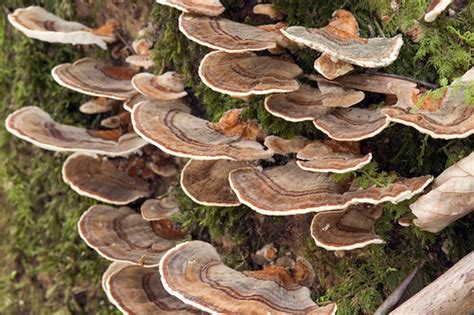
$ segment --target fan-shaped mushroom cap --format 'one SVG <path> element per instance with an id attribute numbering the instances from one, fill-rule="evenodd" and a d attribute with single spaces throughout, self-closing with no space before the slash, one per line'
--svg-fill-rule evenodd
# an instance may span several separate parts
<path id="1" fill-rule="evenodd" d="M 97 98 L 92 99 L 82 104 L 79 108 L 80 112 L 84 113 L 85 114 L 96 114 L 108 112 L 112 110 L 113 108 L 113 102 L 106 98 L 101 97 L 97 97 Z"/>
<path id="2" fill-rule="evenodd" d="M 9 115 L 5 122 L 6 129 L 12 134 L 41 148 L 54 151 L 72 151 L 101 154 L 111 156 L 123 156 L 135 151 L 146 145 L 146 142 L 134 133 L 129 133 L 119 137 L 117 141 L 99 137 L 96 132 L 77 127 L 57 123 L 45 112 L 39 108 L 34 106 L 28 106 L 20 109 Z"/>
<path id="3" fill-rule="evenodd" d="M 172 7 L 184 12 L 188 13 L 192 13 L 201 14 L 209 16 L 218 16 L 224 12 L 225 8 L 219 0 L 157 0 L 157 4 L 158 3 Z"/>
<path id="4" fill-rule="evenodd" d="M 314 68 L 326 78 L 332 80 L 340 76 L 342 76 L 355 69 L 351 64 L 340 60 L 332 61 L 331 57 L 328 53 L 323 53 L 320 57 L 315 60 L 314 64 Z"/>
<path id="5" fill-rule="evenodd" d="M 94 155 L 79 153 L 75 153 L 67 158 L 62 167 L 62 174 L 64 182 L 79 194 L 91 198 L 107 203 L 119 205 L 125 205 L 150 194 L 150 188 L 148 183 L 142 179 L 133 177 L 120 170 L 111 162 L 104 158 Z"/>
<path id="6" fill-rule="evenodd" d="M 352 14 L 345 10 L 336 10 L 333 14 L 333 18 L 327 26 L 319 29 L 307 28 L 300 26 L 293 26 L 281 31 L 284 35 L 293 41 L 329 55 L 335 60 L 339 60 L 364 67 L 380 67 L 387 66 L 395 60 L 403 43 L 402 36 L 398 35 L 392 38 L 371 38 L 367 39 L 359 37 L 359 28 L 357 22 Z"/>
<path id="7" fill-rule="evenodd" d="M 255 14 L 265 15 L 275 20 L 281 20 L 285 17 L 284 16 L 281 12 L 277 10 L 273 4 L 272 4 L 266 3 L 268 4 L 258 4 L 253 7 L 252 12 Z"/>
<path id="8" fill-rule="evenodd" d="M 167 239 L 157 233 L 158 232 L 150 222 L 143 219 L 140 214 L 127 207 L 115 208 L 103 205 L 95 205 L 88 209 L 81 217 L 78 223 L 79 234 L 84 241 L 106 259 L 114 261 L 128 262 L 133 264 L 142 265 L 146 267 L 152 267 L 157 266 L 162 255 L 176 244 L 176 241 Z"/>
<path id="9" fill-rule="evenodd" d="M 60 18 L 38 6 L 29 6 L 31 7 L 17 9 L 14 13 L 8 15 L 9 22 L 28 37 L 48 42 L 57 43 L 82 44 L 84 45 L 95 44 L 103 49 L 107 49 L 107 44 L 115 41 L 116 37 L 113 32 L 116 25 L 116 21 L 112 21 L 101 29 L 94 30 L 80 23 L 66 21 Z"/>
<path id="10" fill-rule="evenodd" d="M 424 17 L 425 22 L 433 22 L 452 2 L 452 0 L 432 0 L 429 5 L 427 9 L 427 11 Z"/>
<path id="11" fill-rule="evenodd" d="M 383 205 L 373 205 L 361 204 L 352 206 L 345 210 L 322 212 L 315 215 L 312 222 L 311 229 L 311 234 L 317 246 L 323 247 L 327 250 L 350 250 L 364 247 L 370 244 L 381 244 L 386 242 L 374 233 L 374 225 L 377 219 L 382 215 L 383 209 Z"/>
<path id="12" fill-rule="evenodd" d="M 166 219 L 170 219 L 174 214 L 180 211 L 179 205 L 173 197 L 166 197 L 158 199 L 149 199 L 144 202 L 141 207 L 141 213 L 143 218 L 148 221 L 154 221 Z"/>
<path id="13" fill-rule="evenodd" d="M 177 297 L 184 302 L 210 313 L 255 314 L 287 314 L 291 313 L 312 314 L 334 314 L 336 310 L 336 304 L 330 304 L 324 307 L 319 307 L 310 299 L 310 290 L 291 281 L 291 276 L 278 271 L 276 266 L 265 275 L 260 272 L 241 273 L 228 267 L 223 264 L 218 253 L 210 244 L 200 241 L 190 241 L 179 245 L 167 252 L 163 257 L 160 264 L 160 270 L 163 287 L 171 294 Z M 284 268 L 280 267 L 283 271 L 287 272 Z"/>
<path id="14" fill-rule="evenodd" d="M 187 95 L 187 91 L 184 91 L 185 86 L 184 85 L 185 81 L 183 76 L 171 71 L 170 71 L 158 76 L 148 73 L 139 73 L 134 76 L 131 81 L 134 88 L 141 94 L 162 100 L 171 100 L 181 98 Z"/>
<path id="15" fill-rule="evenodd" d="M 178 299 L 172 296 L 163 288 L 158 270 L 154 268 L 147 268 L 140 266 L 117 262 L 113 262 L 106 271 L 103 276 L 104 290 L 110 302 L 116 306 L 123 314 L 179 314 L 179 315 L 200 313 L 199 311 L 190 306 L 185 304 Z"/>
<path id="16" fill-rule="evenodd" d="M 143 67 L 144 69 L 148 69 L 154 67 L 154 63 L 150 55 L 143 56 L 141 55 L 132 55 L 127 57 L 126 56 L 125 62 L 126 62 L 131 65 L 139 67 Z"/>
<path id="17" fill-rule="evenodd" d="M 110 98 L 118 100 L 125 100 L 136 93 L 131 83 L 131 80 L 136 71 L 127 67 L 122 67 L 110 66 L 89 58 L 85 58 L 79 60 L 72 64 L 68 63 L 59 65 L 53 68 L 52 75 L 55 81 L 62 86 L 87 95 Z"/>
<path id="18" fill-rule="evenodd" d="M 318 173 L 305 171 L 298 167 L 294 161 L 290 161 L 286 165 L 273 167 L 263 170 L 247 168 L 238 169 L 230 173 L 229 180 L 232 188 L 241 202 L 259 213 L 267 215 L 289 215 L 323 211 L 341 209 L 353 204 L 362 203 L 378 204 L 384 202 L 398 202 L 407 199 L 420 192 L 432 181 L 432 177 L 426 176 L 407 179 L 400 179 L 384 188 L 373 186 L 367 189 L 350 188 L 347 183 L 336 182 L 328 173 Z"/>
<path id="19" fill-rule="evenodd" d="M 181 187 L 188 197 L 192 199 L 196 203 L 208 206 L 239 206 L 240 202 L 232 190 L 229 184 L 228 177 L 230 172 L 236 169 L 251 166 L 248 162 L 242 161 L 220 160 L 204 161 L 194 160 L 190 160 L 183 169 L 181 175 Z"/>
<path id="20" fill-rule="evenodd" d="M 147 101 L 134 106 L 132 114 L 132 121 L 135 131 L 145 139 L 162 150 L 170 154 L 182 157 L 205 160 L 223 159 L 242 160 L 251 160 L 264 159 L 271 156 L 272 152 L 265 150 L 263 146 L 256 141 L 248 140 L 242 138 L 242 133 L 229 135 L 215 129 L 210 122 L 181 111 L 179 107 L 163 106 L 158 102 L 152 101 Z"/>
<path id="21" fill-rule="evenodd" d="M 465 216 L 474 210 L 474 153 L 471 154 L 447 169 L 434 180 L 431 191 L 426 194 L 421 196 L 416 202 L 410 205 L 410 208 L 417 218 L 414 220 L 414 224 L 423 229 L 435 233 L 440 231 L 459 218 Z"/>
<path id="22" fill-rule="evenodd" d="M 300 136 L 296 136 L 290 139 L 285 139 L 275 136 L 271 135 L 266 137 L 264 143 L 270 150 L 277 154 L 285 155 L 298 152 L 311 142 L 311 141 L 305 138 Z"/>
<path id="23" fill-rule="evenodd" d="M 183 13 L 179 18 L 179 30 L 183 33 L 190 39 L 200 44 L 214 49 L 231 53 L 236 53 L 250 51 L 257 51 L 276 48 L 278 42 L 283 35 L 278 31 L 268 31 L 254 26 L 236 22 L 223 18 L 215 17 L 197 16 Z"/>
<path id="24" fill-rule="evenodd" d="M 294 91 L 298 89 L 299 85 L 295 78 L 302 74 L 302 70 L 294 63 L 282 58 L 276 57 L 258 56 L 254 53 L 250 52 L 230 54 L 225 52 L 215 51 L 206 55 L 201 62 L 199 69 L 199 75 L 202 81 L 210 88 L 215 91 L 233 96 L 241 97 L 248 96 L 253 94 L 257 95 L 288 92 Z"/>
<path id="25" fill-rule="evenodd" d="M 140 102 L 154 100 L 153 98 L 143 95 L 139 93 L 136 93 L 123 102 L 123 108 L 127 111 L 131 113 L 134 106 Z"/>
<path id="26" fill-rule="evenodd" d="M 329 113 L 318 118 L 312 121 L 316 128 L 328 135 L 332 139 L 340 141 L 357 141 L 372 137 L 378 134 L 382 131 L 389 125 L 389 121 L 386 116 L 382 114 L 380 109 L 358 108 L 353 107 L 351 108 L 337 108 Z"/>
<path id="27" fill-rule="evenodd" d="M 372 158 L 371 152 L 363 156 L 359 154 L 358 150 L 354 150 L 345 143 L 333 141 L 314 141 L 298 151 L 297 158 L 301 159 L 296 162 L 299 167 L 305 170 L 315 172 L 323 172 L 344 173 L 359 169 L 370 162 Z"/>

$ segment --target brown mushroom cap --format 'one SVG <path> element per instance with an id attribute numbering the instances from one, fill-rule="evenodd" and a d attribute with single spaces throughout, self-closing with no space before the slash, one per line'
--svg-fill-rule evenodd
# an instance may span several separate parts
<path id="1" fill-rule="evenodd" d="M 196 203 L 208 206 L 213 206 L 230 207 L 240 205 L 240 202 L 230 187 L 228 177 L 230 172 L 236 169 L 251 166 L 248 162 L 242 161 L 220 160 L 203 161 L 195 160 L 190 160 L 183 169 L 181 175 L 181 187 L 188 197 L 192 199 Z"/>
<path id="2" fill-rule="evenodd" d="M 333 18 L 327 26 L 319 29 L 307 28 L 300 26 L 291 26 L 281 32 L 291 40 L 304 45 L 321 52 L 328 54 L 336 60 L 339 60 L 364 67 L 380 67 L 387 66 L 395 60 L 403 43 L 402 36 L 398 35 L 392 38 L 360 38 L 358 32 L 359 30 L 357 22 L 351 13 L 345 10 L 336 10 L 333 14 Z"/>
<path id="3" fill-rule="evenodd" d="M 154 66 L 154 62 L 149 54 L 144 56 L 140 55 L 131 55 L 125 58 L 125 62 L 133 66 L 145 68 L 143 69 L 149 69 L 153 67 Z"/>
<path id="4" fill-rule="evenodd" d="M 383 209 L 383 205 L 374 205 L 360 204 L 351 206 L 344 210 L 323 212 L 316 214 L 313 219 L 311 226 L 311 234 L 317 246 L 325 248 L 327 250 L 350 250 L 364 247 L 370 244 L 381 244 L 386 242 L 374 233 L 374 225 L 377 219 L 382 215 Z"/>
<path id="5" fill-rule="evenodd" d="M 261 272 L 250 272 L 243 274 L 224 265 L 214 247 L 207 243 L 200 241 L 191 241 L 180 244 L 169 251 L 164 255 L 160 263 L 160 270 L 163 287 L 171 294 L 177 297 L 184 302 L 204 311 L 212 313 L 241 314 L 286 314 L 290 313 L 313 314 L 334 314 L 336 310 L 336 304 L 330 304 L 324 307 L 318 307 L 311 299 L 309 289 L 295 284 L 288 285 L 286 281 L 289 276 L 282 278 L 282 274 L 268 273 L 266 277 L 262 277 Z"/>
<path id="6" fill-rule="evenodd" d="M 231 53 L 236 53 L 250 51 L 257 51 L 269 49 L 273 49 L 277 47 L 277 43 L 282 35 L 279 31 L 268 31 L 254 26 L 236 22 L 223 18 L 215 17 L 197 16 L 183 13 L 179 18 L 179 30 L 186 35 L 186 37 L 200 44 L 214 49 Z"/>
<path id="7" fill-rule="evenodd" d="M 114 102 L 106 98 L 101 97 L 97 97 L 97 98 L 92 99 L 82 104 L 79 108 L 80 112 L 91 115 L 92 114 L 96 114 L 108 112 L 112 110 L 114 106 Z"/>
<path id="8" fill-rule="evenodd" d="M 336 78 L 344 75 L 355 69 L 351 64 L 340 60 L 333 61 L 328 53 L 323 53 L 320 57 L 315 60 L 314 64 L 314 68 L 326 78 L 332 80 Z"/>
<path id="9" fill-rule="evenodd" d="M 267 215 L 290 215 L 341 209 L 353 204 L 364 203 L 376 204 L 384 202 L 398 202 L 410 198 L 424 189 L 432 180 L 432 176 L 425 176 L 407 179 L 399 179 L 384 188 L 375 186 L 365 189 L 359 189 L 355 187 L 349 187 L 347 183 L 336 182 L 328 173 L 318 173 L 305 171 L 298 167 L 294 161 L 290 161 L 286 165 L 273 167 L 261 170 L 249 168 L 238 169 L 230 173 L 229 177 L 230 185 L 241 202 L 259 213 Z"/>
<path id="10" fill-rule="evenodd" d="M 156 2 L 165 5 L 172 7 L 184 12 L 188 13 L 192 13 L 201 14 L 209 16 L 218 16 L 224 12 L 225 8 L 219 0 L 156 0 Z"/>
<path id="11" fill-rule="evenodd" d="M 133 77 L 131 82 L 134 88 L 143 95 L 162 100 L 171 100 L 181 98 L 187 95 L 187 91 L 184 91 L 185 86 L 184 85 L 185 81 L 183 76 L 171 71 L 170 71 L 160 75 L 154 75 L 150 73 L 138 73 Z"/>
<path id="12" fill-rule="evenodd" d="M 89 58 L 83 58 L 72 64 L 68 63 L 59 65 L 53 68 L 52 75 L 55 81 L 62 86 L 87 95 L 109 98 L 119 100 L 125 100 L 136 93 L 130 81 L 136 72 L 132 68 L 124 67 L 110 66 Z"/>
<path id="13" fill-rule="evenodd" d="M 140 214 L 127 207 L 115 208 L 103 205 L 95 205 L 88 209 L 81 217 L 78 223 L 79 234 L 86 244 L 95 250 L 106 259 L 114 261 L 126 262 L 147 267 L 153 267 L 158 266 L 160 258 L 164 253 L 175 245 L 176 241 L 167 239 L 159 235 L 151 223 L 143 219 Z"/>
<path id="14" fill-rule="evenodd" d="M 253 7 L 252 12 L 255 14 L 265 15 L 269 17 L 274 20 L 281 20 L 285 17 L 284 16 L 273 4 L 266 3 L 268 4 L 257 4 Z"/>
<path id="15" fill-rule="evenodd" d="M 154 100 L 153 98 L 143 95 L 139 93 L 136 93 L 123 102 L 123 108 L 127 111 L 131 113 L 134 106 L 140 102 Z"/>
<path id="16" fill-rule="evenodd" d="M 120 170 L 111 162 L 104 158 L 94 155 L 79 153 L 75 153 L 67 158 L 62 167 L 62 174 L 64 182 L 80 195 L 95 199 L 104 202 L 117 205 L 125 205 L 150 194 L 150 187 L 148 183 L 142 179 L 130 176 L 125 172 Z"/>
<path id="17" fill-rule="evenodd" d="M 432 0 L 429 5 L 425 14 L 424 19 L 427 22 L 431 22 L 435 21 L 438 16 L 452 3 L 452 0 Z"/>
<path id="18" fill-rule="evenodd" d="M 117 141 L 108 139 L 104 139 L 94 135 L 94 132 L 81 128 L 57 123 L 45 112 L 39 108 L 34 106 L 28 106 L 20 109 L 9 115 L 5 122 L 6 129 L 12 134 L 41 148 L 54 151 L 75 151 L 79 152 L 101 154 L 111 156 L 122 156 L 127 155 L 137 150 L 146 145 L 146 142 L 134 133 L 129 133 L 119 137 Z"/>
<path id="19" fill-rule="evenodd" d="M 238 53 L 231 54 L 219 51 L 215 51 L 206 55 L 201 62 L 199 69 L 199 75 L 202 81 L 210 88 L 215 91 L 233 96 L 241 97 L 248 96 L 253 94 L 258 95 L 274 93 L 281 93 L 294 91 L 299 88 L 299 83 L 294 79 L 298 76 L 302 74 L 302 70 L 294 63 L 282 58 L 277 57 L 259 56 L 252 52 Z"/>
<path id="20" fill-rule="evenodd" d="M 154 101 L 147 101 L 134 106 L 132 114 L 132 121 L 135 131 L 145 139 L 162 150 L 172 155 L 189 158 L 204 160 L 226 159 L 239 160 L 251 160 L 264 159 L 270 157 L 273 153 L 265 149 L 260 143 L 242 138 L 242 134 L 228 135 L 218 130 L 208 121 L 204 120 L 182 111 L 179 106 L 164 106 Z"/>
<path id="21" fill-rule="evenodd" d="M 166 197 L 158 199 L 149 199 L 144 202 L 141 207 L 141 213 L 143 218 L 148 221 L 154 221 L 166 219 L 170 219 L 172 216 L 180 211 L 179 205 L 173 197 Z"/>
<path id="22" fill-rule="evenodd" d="M 305 138 L 300 136 L 296 136 L 292 138 L 288 139 L 284 139 L 276 136 L 270 135 L 265 138 L 264 145 L 276 154 L 287 155 L 291 153 L 295 153 L 303 149 L 307 145 L 312 142 Z"/>

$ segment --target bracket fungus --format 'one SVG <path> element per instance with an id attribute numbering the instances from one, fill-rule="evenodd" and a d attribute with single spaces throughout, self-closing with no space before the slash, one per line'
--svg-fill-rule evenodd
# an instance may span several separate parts
<path id="1" fill-rule="evenodd" d="M 160 272 L 163 286 L 170 294 L 175 296 L 184 302 L 204 311 L 214 314 L 222 313 L 245 314 L 335 314 L 337 306 L 333 303 L 320 307 L 313 302 L 308 288 L 298 285 L 291 277 L 288 271 L 282 267 L 273 266 L 266 270 L 242 273 L 230 268 L 223 264 L 219 255 L 213 246 L 201 241 L 190 241 L 176 246 L 165 254 L 160 263 Z"/>
<path id="2" fill-rule="evenodd" d="M 90 115 L 104 113 L 111 111 L 114 107 L 114 101 L 112 101 L 106 98 L 102 97 L 98 97 L 93 99 L 92 99 L 84 103 L 79 107 L 79 111 L 85 114 L 89 114 Z"/>
<path id="3" fill-rule="evenodd" d="M 311 226 L 311 234 L 317 246 L 321 247 L 327 250 L 350 250 L 364 247 L 370 244 L 382 244 L 386 242 L 374 233 L 374 225 L 377 219 L 382 215 L 383 209 L 383 205 L 377 205 L 359 204 L 351 206 L 344 210 L 338 211 L 329 211 L 318 213 L 314 216 Z"/>
<path id="4" fill-rule="evenodd" d="M 125 172 L 120 170 L 110 161 L 95 155 L 76 153 L 67 158 L 62 167 L 62 174 L 64 182 L 70 186 L 76 192 L 81 195 L 107 203 L 118 205 L 125 205 L 150 194 L 150 185 L 145 181 L 139 178 L 131 176 Z"/>
<path id="5" fill-rule="evenodd" d="M 452 0 L 431 0 L 430 4 L 429 4 L 425 14 L 424 19 L 427 22 L 434 22 L 439 15 L 452 3 Z"/>
<path id="6" fill-rule="evenodd" d="M 175 8 L 186 13 L 192 13 L 205 15 L 210 16 L 217 16 L 221 14 L 225 11 L 225 7 L 221 3 L 219 0 L 156 0 L 156 2 L 165 5 Z"/>
<path id="7" fill-rule="evenodd" d="M 145 101 L 134 106 L 132 114 L 132 122 L 136 132 L 149 142 L 164 151 L 172 155 L 189 158 L 204 160 L 226 159 L 237 160 L 251 160 L 264 159 L 272 156 L 272 152 L 265 150 L 263 146 L 255 140 L 251 130 L 239 128 L 244 122 L 236 121 L 229 126 L 227 121 L 222 121 L 222 124 L 215 124 L 182 111 L 181 109 L 184 105 L 180 103 L 176 106 L 163 106 L 159 102 Z M 246 132 L 250 132 L 250 141 L 245 138 Z M 220 127 L 227 127 L 228 133 Z"/>
<path id="8" fill-rule="evenodd" d="M 158 266 L 161 256 L 176 244 L 175 239 L 167 239 L 166 232 L 162 235 L 152 222 L 144 220 L 141 215 L 130 208 L 126 207 L 115 208 L 103 205 L 95 205 L 88 209 L 81 217 L 78 223 L 79 234 L 89 247 L 97 251 L 100 255 L 109 260 L 122 262 L 126 262 L 147 267 L 154 267 Z"/>
<path id="9" fill-rule="evenodd" d="M 339 60 L 333 61 L 334 58 L 327 53 L 323 53 L 320 57 L 315 60 L 314 64 L 314 68 L 326 78 L 332 80 L 336 78 L 344 75 L 348 73 L 353 70 L 354 70 L 354 66 L 349 63 Z"/>
<path id="10" fill-rule="evenodd" d="M 72 126 L 60 124 L 56 122 L 45 112 L 39 108 L 34 106 L 28 106 L 20 109 L 9 115 L 5 122 L 6 129 L 11 133 L 17 137 L 44 149 L 61 152 L 63 151 L 101 154 L 111 156 L 125 156 L 143 147 L 147 143 L 135 133 L 128 133 L 118 137 L 114 140 L 108 139 L 100 136 L 100 132 Z"/>
<path id="11" fill-rule="evenodd" d="M 203 58 L 199 67 L 199 75 L 204 84 L 215 91 L 237 97 L 243 97 L 253 95 L 260 95 L 274 93 L 281 93 L 294 91 L 299 88 L 299 84 L 295 78 L 303 73 L 302 69 L 294 63 L 281 57 L 258 56 L 254 53 L 250 52 L 230 54 L 226 52 L 216 51 L 208 54 Z"/>
<path id="12" fill-rule="evenodd" d="M 60 85 L 83 94 L 100 97 L 104 97 L 119 100 L 125 100 L 132 96 L 136 92 L 131 83 L 131 79 L 135 75 L 136 71 L 128 67 L 121 67 L 108 65 L 90 58 L 83 58 L 71 64 L 67 63 L 59 65 L 53 68 L 52 73 L 53 79 Z"/>
<path id="13" fill-rule="evenodd" d="M 300 136 L 296 136 L 290 139 L 285 139 L 275 136 L 270 135 L 265 138 L 264 145 L 272 151 L 277 154 L 283 155 L 287 155 L 292 153 L 296 153 L 303 149 L 307 145 L 312 142 L 312 141 Z"/>
<path id="14" fill-rule="evenodd" d="M 141 206 L 140 210 L 143 218 L 148 221 L 154 221 L 170 219 L 172 216 L 180 211 L 179 205 L 173 197 L 164 197 L 159 199 L 149 199 L 144 202 Z"/>
<path id="15" fill-rule="evenodd" d="M 134 88 L 140 93 L 146 96 L 162 100 L 171 100 L 185 97 L 188 93 L 184 91 L 185 85 L 185 81 L 184 76 L 180 75 L 173 71 L 169 71 L 161 75 L 154 75 L 150 73 L 139 73 L 134 76 L 131 81 Z"/>
<path id="16" fill-rule="evenodd" d="M 337 182 L 327 173 L 308 172 L 298 167 L 295 161 L 289 161 L 286 165 L 271 167 L 263 170 L 251 168 L 238 169 L 230 173 L 229 177 L 230 185 L 241 202 L 257 212 L 266 215 L 277 215 L 281 216 L 342 209 L 354 204 L 363 203 L 378 204 L 386 201 L 396 203 L 409 198 L 422 191 L 432 180 L 432 176 L 425 176 L 406 179 L 401 177 L 386 187 L 373 186 L 366 189 L 362 189 L 348 183 Z"/>
<path id="17" fill-rule="evenodd" d="M 257 4 L 253 7 L 252 12 L 255 14 L 264 15 L 269 17 L 274 20 L 281 20 L 284 18 L 284 14 L 277 9 L 276 9 L 274 5 L 269 3 L 263 4 Z"/>
<path id="18" fill-rule="evenodd" d="M 28 37 L 48 42 L 55 43 L 77 44 L 88 45 L 96 44 L 103 49 L 107 49 L 107 43 L 111 43 L 116 41 L 115 30 L 117 26 L 117 22 L 113 20 L 108 21 L 104 26 L 96 29 L 92 29 L 78 22 L 74 22 L 66 21 L 38 6 L 29 6 L 31 7 L 17 9 L 14 13 L 8 15 L 9 22 Z"/>

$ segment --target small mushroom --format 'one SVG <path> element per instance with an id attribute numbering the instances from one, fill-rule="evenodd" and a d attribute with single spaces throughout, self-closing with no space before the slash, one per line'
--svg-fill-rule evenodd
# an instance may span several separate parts
<path id="1" fill-rule="evenodd" d="M 252 254 L 252 258 L 255 263 L 263 266 L 271 262 L 276 259 L 276 258 L 278 251 L 274 244 L 273 243 L 269 243 L 264 246 L 260 249 L 253 255 Z"/>
<path id="2" fill-rule="evenodd" d="M 376 221 L 383 213 L 383 205 L 378 205 L 360 204 L 351 206 L 344 210 L 338 211 L 329 211 L 316 214 L 313 219 L 311 226 L 311 234 L 317 246 L 330 250 L 350 250 L 364 247 L 370 244 L 382 244 L 386 242 L 374 233 L 374 225 Z"/>
<path id="3" fill-rule="evenodd" d="M 431 22 L 435 21 L 438 16 L 452 3 L 452 0 L 432 0 L 428 6 L 424 19 L 427 22 Z"/>
<path id="4" fill-rule="evenodd" d="M 154 62 L 151 57 L 150 55 L 143 56 L 141 55 L 131 55 L 127 57 L 126 56 L 125 60 L 128 64 L 146 69 L 150 69 L 154 66 Z"/>
<path id="5" fill-rule="evenodd" d="M 171 100 L 181 98 L 187 95 L 187 91 L 184 91 L 185 85 L 185 81 L 184 76 L 180 75 L 172 71 L 170 71 L 158 76 L 148 73 L 138 73 L 133 77 L 131 82 L 134 88 L 140 93 L 146 96 L 162 100 Z"/>
<path id="6" fill-rule="evenodd" d="M 100 121 L 100 125 L 103 127 L 111 129 L 115 129 L 121 127 L 126 127 L 130 125 L 130 113 L 126 111 L 125 111 L 116 115 L 108 117 Z"/>
<path id="7" fill-rule="evenodd" d="M 150 221 L 155 221 L 167 219 L 170 219 L 172 216 L 180 211 L 179 205 L 173 197 L 166 197 L 158 199 L 149 199 L 144 202 L 140 208 L 142 216 L 145 220 Z"/>
<path id="8" fill-rule="evenodd" d="M 272 151 L 277 154 L 286 155 L 298 152 L 311 142 L 311 141 L 305 138 L 300 136 L 296 136 L 290 139 L 285 139 L 275 136 L 270 135 L 265 138 L 264 145 Z"/>
<path id="9" fill-rule="evenodd" d="M 123 108 L 127 111 L 131 113 L 134 106 L 140 102 L 154 100 L 153 98 L 143 95 L 140 93 L 135 93 L 126 100 L 123 103 Z"/>
<path id="10" fill-rule="evenodd" d="M 103 97 L 98 97 L 93 99 L 92 99 L 82 104 L 79 108 L 80 112 L 91 115 L 96 114 L 108 112 L 112 110 L 114 106 L 114 103 L 108 99 Z"/>
<path id="11" fill-rule="evenodd" d="M 344 75 L 355 69 L 350 63 L 339 60 L 333 61 L 331 56 L 327 53 L 323 53 L 320 57 L 315 60 L 314 64 L 314 68 L 326 78 L 332 80 L 336 78 Z"/>
<path id="12" fill-rule="evenodd" d="M 265 15 L 269 17 L 274 20 L 281 20 L 285 17 L 284 16 L 281 12 L 276 9 L 273 4 L 258 4 L 254 6 L 252 10 L 254 14 Z"/>
<path id="13" fill-rule="evenodd" d="M 220 51 L 216 51 L 206 55 L 201 62 L 199 69 L 199 75 L 202 81 L 210 88 L 215 91 L 237 97 L 243 97 L 253 95 L 260 95 L 274 93 L 281 93 L 294 91 L 299 88 L 299 84 L 295 78 L 302 74 L 302 70 L 294 63 L 282 58 L 278 57 L 258 56 L 254 53 L 250 52 L 232 54 Z"/>
<path id="14" fill-rule="evenodd" d="M 304 286 L 309 287 L 313 284 L 315 277 L 315 272 L 311 264 L 303 257 L 297 257 L 296 260 L 295 265 L 292 271 L 293 275 L 293 277 L 297 283 Z"/>
<path id="15" fill-rule="evenodd" d="M 224 12 L 225 8 L 219 0 L 156 0 L 156 2 L 165 5 L 172 7 L 184 12 L 188 13 L 192 13 L 205 15 L 210 16 L 218 16 Z"/>

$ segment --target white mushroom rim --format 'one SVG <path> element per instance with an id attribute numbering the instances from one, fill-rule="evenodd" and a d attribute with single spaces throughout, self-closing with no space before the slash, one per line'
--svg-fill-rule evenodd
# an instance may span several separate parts
<path id="1" fill-rule="evenodd" d="M 311 160 L 297 160 L 296 163 L 301 169 L 312 172 L 321 172 L 328 173 L 326 172 L 341 174 L 357 170 L 370 163 L 372 159 L 372 155 L 373 154 L 369 153 L 365 156 L 356 159 L 362 160 L 361 162 L 354 166 L 350 168 L 337 169 L 333 168 L 326 168 L 328 169 L 320 168 L 317 169 L 313 168 L 304 166 L 302 163 L 307 162 L 311 162 Z"/>

